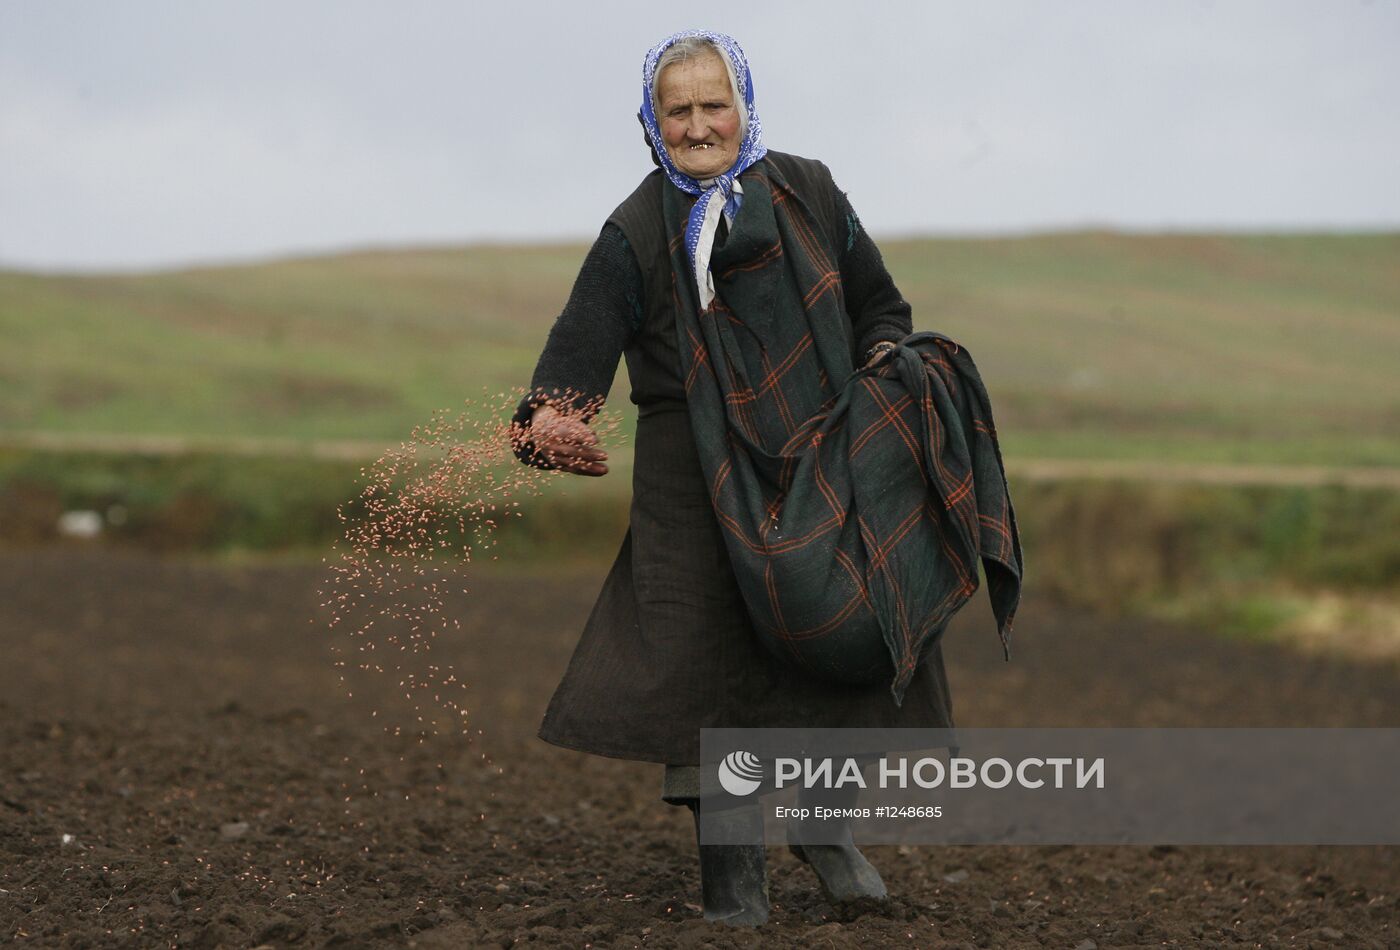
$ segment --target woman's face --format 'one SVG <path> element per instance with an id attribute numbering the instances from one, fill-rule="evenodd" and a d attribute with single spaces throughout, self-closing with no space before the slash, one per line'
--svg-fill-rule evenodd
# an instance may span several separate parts
<path id="1" fill-rule="evenodd" d="M 741 143 L 739 105 L 735 101 L 727 71 L 719 56 L 711 54 L 693 57 L 666 67 L 659 76 L 657 83 L 658 117 L 665 146 L 676 168 L 695 179 L 708 179 L 727 171 L 737 160 Z"/>

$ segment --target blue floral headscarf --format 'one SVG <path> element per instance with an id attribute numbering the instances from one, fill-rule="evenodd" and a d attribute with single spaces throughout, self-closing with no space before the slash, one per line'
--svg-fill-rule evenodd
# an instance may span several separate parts
<path id="1" fill-rule="evenodd" d="M 709 260 L 721 212 L 732 221 L 740 206 L 743 192 L 737 177 L 766 154 L 762 139 L 762 126 L 754 105 L 753 85 L 745 55 L 736 40 L 724 34 L 700 30 L 689 30 L 674 34 L 652 48 L 644 61 L 641 115 L 648 139 L 667 176 L 675 186 L 698 197 L 689 217 L 685 237 L 685 245 L 694 269 L 701 308 L 708 308 L 714 297 L 713 279 L 709 271 Z M 652 99 L 658 61 L 667 48 L 686 37 L 702 37 L 711 41 L 727 56 L 732 66 L 747 117 L 747 125 L 735 163 L 724 173 L 711 179 L 698 180 L 680 171 L 674 164 L 664 144 Z"/>

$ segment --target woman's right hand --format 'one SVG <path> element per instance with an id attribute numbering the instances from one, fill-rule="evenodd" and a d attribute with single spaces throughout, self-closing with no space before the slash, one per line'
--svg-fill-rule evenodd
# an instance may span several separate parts
<path id="1" fill-rule="evenodd" d="M 535 449 L 557 468 L 581 475 L 600 476 L 607 474 L 606 452 L 597 447 L 597 436 L 588 425 L 576 417 L 568 416 L 549 404 L 537 406 L 531 417 L 530 432 Z"/>

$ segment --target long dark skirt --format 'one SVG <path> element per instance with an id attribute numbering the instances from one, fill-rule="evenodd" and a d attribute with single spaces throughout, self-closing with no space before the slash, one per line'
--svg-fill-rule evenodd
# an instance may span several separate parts
<path id="1" fill-rule="evenodd" d="M 767 652 L 752 630 L 707 492 L 684 402 L 644 405 L 638 424 L 630 527 L 565 674 L 550 703 L 538 735 L 555 745 L 607 756 L 680 765 L 698 765 L 700 728 L 790 727 L 951 728 L 951 705 L 940 649 L 935 648 L 916 673 L 901 706 L 897 708 L 886 684 L 854 687 L 816 679 Z"/>

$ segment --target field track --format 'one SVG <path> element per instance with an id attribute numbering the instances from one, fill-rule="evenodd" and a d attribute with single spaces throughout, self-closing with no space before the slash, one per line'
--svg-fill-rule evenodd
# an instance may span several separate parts
<path id="1" fill-rule="evenodd" d="M 1115 460 L 1014 458 L 1006 462 L 1009 475 L 1030 481 L 1047 482 L 1078 480 L 1120 480 L 1146 482 L 1310 487 L 1336 485 L 1354 488 L 1400 488 L 1400 468 L 1376 466 L 1275 465 L 1171 462 L 1148 460 Z M 172 457 L 204 453 L 219 455 L 373 462 L 392 446 L 385 443 L 346 440 L 238 439 L 205 440 L 171 436 L 75 435 L 52 433 L 0 433 L 0 450 L 10 449 Z"/>

